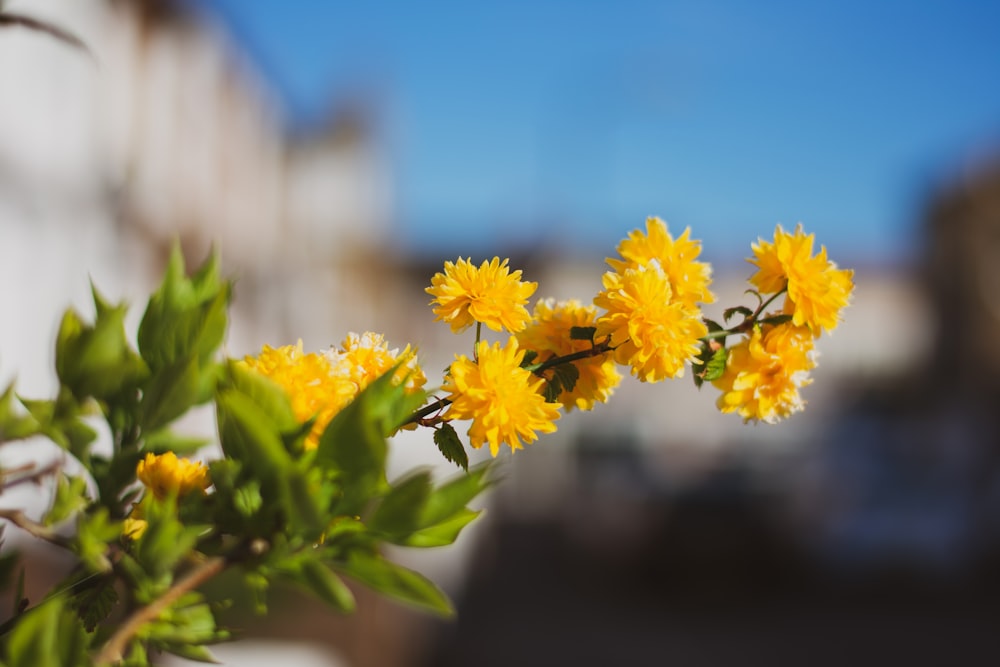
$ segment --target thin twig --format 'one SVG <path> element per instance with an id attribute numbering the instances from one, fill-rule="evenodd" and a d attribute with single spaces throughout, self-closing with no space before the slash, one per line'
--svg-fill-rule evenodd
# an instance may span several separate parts
<path id="1" fill-rule="evenodd" d="M 63 461 L 57 458 L 45 466 L 27 474 L 8 481 L 4 481 L 0 486 L 0 493 L 1 493 L 15 486 L 28 482 L 39 483 L 42 478 L 55 474 L 62 468 Z M 30 463 L 13 469 L 4 470 L 0 477 L 1 480 L 11 473 L 30 471 L 38 464 Z"/>
<path id="2" fill-rule="evenodd" d="M 174 603 L 187 593 L 195 589 L 223 571 L 229 562 L 223 556 L 215 556 L 204 561 L 190 571 L 164 594 L 152 603 L 134 612 L 109 639 L 95 658 L 95 665 L 106 665 L 122 660 L 124 651 L 129 642 L 140 630 L 144 625 L 156 619 Z"/>
<path id="3" fill-rule="evenodd" d="M 59 546 L 66 548 L 70 548 L 70 540 L 56 532 L 52 527 L 44 525 L 29 518 L 22 510 L 16 509 L 0 509 L 0 519 L 6 519 L 15 525 L 33 536 Z"/>
<path id="4" fill-rule="evenodd" d="M 89 55 L 93 56 L 90 50 L 82 40 L 71 33 L 48 22 L 25 15 L 0 12 L 0 26 L 17 26 L 44 33 L 68 45 L 81 50 Z"/>

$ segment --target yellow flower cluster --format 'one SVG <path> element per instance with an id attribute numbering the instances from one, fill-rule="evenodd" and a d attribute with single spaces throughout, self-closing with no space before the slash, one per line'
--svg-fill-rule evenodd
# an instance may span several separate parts
<path id="1" fill-rule="evenodd" d="M 574 327 L 591 327 L 596 324 L 597 307 L 584 305 L 576 300 L 556 301 L 552 299 L 542 299 L 537 302 L 534 308 L 532 321 L 527 328 L 517 334 L 518 343 L 523 348 L 537 352 L 539 362 L 583 352 L 592 347 L 592 342 L 571 338 L 571 332 Z M 597 402 L 605 403 L 622 380 L 616 369 L 614 360 L 609 354 L 583 358 L 575 363 L 579 376 L 573 389 L 564 391 L 559 395 L 559 401 L 567 411 L 577 408 L 584 410 L 591 410 Z M 545 377 L 552 377 L 550 370 Z"/>
<path id="2" fill-rule="evenodd" d="M 712 383 L 723 392 L 716 403 L 722 412 L 736 412 L 747 421 L 775 422 L 803 409 L 804 405 L 799 390 L 812 382 L 808 372 L 815 367 L 814 344 L 822 331 L 832 331 L 839 323 L 841 310 L 848 305 L 853 289 L 853 271 L 841 269 L 828 259 L 825 246 L 813 255 L 814 236 L 805 234 L 800 224 L 792 235 L 777 225 L 773 241 L 760 240 L 752 246 L 754 257 L 748 261 L 758 269 L 750 279 L 761 295 L 786 293 L 783 312 L 791 321 L 768 324 L 768 316 L 753 326 L 748 338 L 729 348 L 724 375 Z"/>
<path id="3" fill-rule="evenodd" d="M 815 366 L 813 351 L 814 341 L 808 329 L 788 323 L 773 326 L 754 327 L 748 338 L 729 349 L 725 372 L 713 384 L 723 392 L 716 403 L 723 413 L 736 412 L 746 420 L 759 420 L 772 424 L 803 409 L 804 403 L 798 390 L 812 382 L 808 372 Z"/>
<path id="4" fill-rule="evenodd" d="M 339 348 L 332 348 L 323 353 L 304 353 L 301 340 L 297 345 L 275 348 L 265 345 L 258 356 L 246 356 L 243 362 L 247 367 L 260 373 L 282 387 L 289 396 L 295 416 L 302 422 L 315 418 L 312 429 L 306 439 L 305 448 L 316 448 L 321 435 L 333 417 L 347 405 L 374 380 L 400 363 L 396 378 L 410 391 L 418 391 L 427 380 L 418 364 L 415 352 L 408 346 L 401 352 L 390 348 L 381 334 L 366 332 L 360 335 L 350 332 Z"/>
<path id="5" fill-rule="evenodd" d="M 451 404 L 445 417 L 449 419 L 472 419 L 472 424 L 468 433 L 473 447 L 478 448 L 487 443 L 493 456 L 497 456 L 501 443 L 507 443 L 513 451 L 522 447 L 521 439 L 529 443 L 537 439 L 537 432 L 548 433 L 557 430 L 554 421 L 559 418 L 558 404 L 547 402 L 540 392 L 545 381 L 520 366 L 526 351 L 518 348 L 517 338 L 511 337 L 503 348 L 496 342 L 492 346 L 481 340 L 476 347 L 476 359 L 472 360 L 459 354 L 451 365 L 447 382 L 442 390 L 448 391 Z"/>
<path id="6" fill-rule="evenodd" d="M 432 279 L 432 285 L 424 290 L 436 298 L 430 304 L 437 304 L 433 311 L 438 320 L 447 322 L 455 334 L 465 330 L 475 322 L 483 324 L 495 331 L 517 332 L 524 328 L 531 318 L 526 308 L 527 301 L 537 288 L 537 283 L 521 281 L 521 270 L 509 272 L 508 260 L 495 257 L 489 262 L 484 261 L 478 268 L 468 260 L 459 258 L 457 262 L 445 262 L 444 273 L 437 273 Z"/>
<path id="7" fill-rule="evenodd" d="M 700 304 L 715 301 L 710 289 L 711 271 L 709 264 L 696 261 L 700 253 L 700 243 L 690 239 L 690 230 L 686 230 L 678 239 L 673 239 L 665 223 L 659 218 L 652 217 L 647 220 L 646 233 L 636 229 L 617 247 L 621 259 L 609 258 L 607 263 L 615 270 L 604 274 L 603 289 L 594 300 L 595 305 L 607 311 L 597 319 L 596 338 L 609 337 L 615 360 L 621 364 L 630 366 L 632 374 L 645 382 L 655 382 L 682 375 L 686 363 L 695 361 L 700 349 L 700 340 L 708 331 L 701 319 Z"/>
<path id="8" fill-rule="evenodd" d="M 807 327 L 818 337 L 821 330 L 832 331 L 838 324 L 840 311 L 848 305 L 853 288 L 853 271 L 838 269 L 836 264 L 828 260 L 825 246 L 821 246 L 820 252 L 813 256 L 814 234 L 806 235 L 799 224 L 793 234 L 786 233 L 778 224 L 773 242 L 761 240 L 752 246 L 755 258 L 748 260 L 759 269 L 749 280 L 761 293 L 777 293 L 786 288 L 785 312 L 791 315 L 794 324 Z"/>
<path id="9" fill-rule="evenodd" d="M 150 452 L 137 464 L 136 473 L 138 479 L 158 499 L 183 496 L 195 491 L 204 491 L 211 483 L 206 466 L 200 462 L 178 457 L 172 451 L 159 455 Z"/>
<path id="10" fill-rule="evenodd" d="M 722 392 L 717 404 L 722 412 L 735 412 L 746 420 L 775 422 L 803 408 L 800 389 L 811 382 L 809 373 L 815 366 L 814 344 L 821 332 L 834 330 L 853 290 L 853 272 L 840 269 L 827 258 L 825 247 L 813 254 L 814 239 L 799 227 L 790 235 L 778 225 L 773 241 L 760 240 L 752 246 L 757 270 L 750 280 L 761 303 L 756 311 L 741 306 L 726 311 L 727 319 L 740 312 L 745 321 L 727 328 L 703 317 L 702 306 L 714 302 L 711 266 L 699 260 L 702 244 L 686 229 L 675 239 L 662 219 L 649 217 L 644 228 L 631 231 L 619 244 L 592 304 L 541 298 L 530 313 L 526 304 L 538 287 L 498 257 L 475 265 L 470 258 L 447 261 L 426 290 L 435 317 L 457 334 L 477 324 L 472 357 L 457 353 L 443 380 L 446 396 L 416 412 L 409 423 L 439 428 L 451 420 L 469 420 L 468 436 L 473 448 L 487 445 L 495 457 L 504 444 L 514 451 L 555 430 L 561 410 L 588 410 L 608 400 L 622 379 L 615 366 L 621 365 L 642 382 L 657 382 L 683 375 L 686 365 L 692 364 L 698 384 L 709 380 Z M 401 352 L 389 350 L 382 336 L 372 333 L 348 335 L 340 347 L 321 354 L 304 354 L 300 345 L 265 349 L 246 363 L 287 389 L 299 419 L 316 419 L 307 444 L 313 446 L 331 418 L 376 378 L 398 365 L 396 380 L 415 392 L 427 382 L 409 345 Z M 506 343 L 482 340 L 483 327 L 507 334 Z M 785 302 L 778 313 L 762 312 L 781 294 Z M 728 337 L 738 337 L 728 349 L 723 346 Z"/>

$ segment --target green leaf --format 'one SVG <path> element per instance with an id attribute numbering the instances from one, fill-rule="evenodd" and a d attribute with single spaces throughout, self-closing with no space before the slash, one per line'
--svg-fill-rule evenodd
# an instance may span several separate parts
<path id="1" fill-rule="evenodd" d="M 719 348 L 713 352 L 712 356 L 704 366 L 702 373 L 703 380 L 708 381 L 713 381 L 722 377 L 725 371 L 728 357 L 728 351 L 724 348 Z"/>
<path id="2" fill-rule="evenodd" d="M 373 382 L 331 420 L 320 438 L 314 462 L 321 467 L 341 474 L 344 496 L 338 513 L 357 514 L 371 496 L 380 492 L 385 483 L 385 469 L 387 453 L 386 437 L 400 427 L 425 400 L 423 392 L 409 393 L 393 380 L 398 366 L 389 370 Z"/>
<path id="3" fill-rule="evenodd" d="M 224 453 L 242 464 L 242 473 L 246 479 L 259 479 L 263 504 L 283 510 L 285 519 L 293 530 L 303 530 L 315 536 L 320 534 L 325 522 L 314 491 L 319 491 L 307 483 L 306 470 L 295 465 L 283 441 L 279 425 L 274 418 L 292 420 L 290 426 L 296 430 L 300 427 L 290 412 L 286 397 L 272 382 L 259 383 L 252 372 L 231 368 L 240 381 L 220 390 L 216 401 L 218 414 L 220 440 Z M 248 387 L 256 393 L 248 394 L 241 390 Z"/>
<path id="4" fill-rule="evenodd" d="M 463 508 L 449 518 L 431 526 L 416 531 L 411 534 L 401 543 L 405 546 L 425 548 L 444 546 L 454 543 L 462 529 L 481 514 L 483 510 L 475 511 Z"/>
<path id="5" fill-rule="evenodd" d="M 170 450 L 179 456 L 185 456 L 193 454 L 211 443 L 209 439 L 178 434 L 166 428 L 145 434 L 143 451 L 161 454 Z"/>
<path id="6" fill-rule="evenodd" d="M 525 351 L 521 364 L 520 363 L 521 367 L 525 367 L 530 365 L 534 362 L 538 355 L 537 351 L 529 349 Z"/>
<path id="7" fill-rule="evenodd" d="M 425 471 L 420 471 L 394 484 L 378 506 L 369 523 L 371 529 L 385 534 L 389 540 L 397 543 L 420 527 L 420 517 L 431 490 L 430 474 Z"/>
<path id="8" fill-rule="evenodd" d="M 750 318 L 753 314 L 753 310 L 744 306 L 737 306 L 726 309 L 723 314 L 724 321 L 728 322 L 731 318 L 737 314 L 739 314 L 745 318 Z"/>
<path id="9" fill-rule="evenodd" d="M 233 498 L 235 509 L 243 516 L 248 518 L 253 516 L 261 507 L 263 503 L 263 499 L 260 490 L 260 484 L 255 480 L 250 480 L 235 490 Z"/>
<path id="10" fill-rule="evenodd" d="M 467 471 L 469 464 L 468 455 L 457 433 L 452 425 L 448 422 L 442 422 L 434 431 L 433 440 L 445 459 L 459 466 Z"/>
<path id="11" fill-rule="evenodd" d="M 91 637 L 85 630 L 75 614 L 65 608 L 65 600 L 61 597 L 51 597 L 19 618 L 9 637 L 6 648 L 7 666 L 12 667 L 38 667 L 44 665 L 57 665 L 61 667 L 82 667 L 91 663 L 87 654 Z"/>
<path id="12" fill-rule="evenodd" d="M 433 583 L 418 573 L 376 555 L 355 552 L 344 562 L 333 563 L 335 569 L 381 593 L 413 606 L 447 617 L 452 616 L 454 612 L 452 605 L 445 594 Z"/>
<path id="13" fill-rule="evenodd" d="M 571 340 L 583 340 L 593 342 L 596 331 L 596 327 L 590 326 L 586 327 L 576 326 L 572 326 L 569 333 Z"/>
<path id="14" fill-rule="evenodd" d="M 101 399 L 109 399 L 135 387 L 147 375 L 148 370 L 142 359 L 131 349 L 125 336 L 124 321 L 127 309 L 124 305 L 112 307 L 106 304 L 94 288 L 93 293 L 98 314 L 93 326 L 87 326 L 73 310 L 66 311 L 58 331 L 56 349 L 56 369 L 60 382 L 71 390 L 77 398 L 91 396 Z"/>
<path id="15" fill-rule="evenodd" d="M 197 359 L 189 358 L 166 365 L 156 371 L 143 388 L 143 394 L 140 406 L 139 422 L 145 431 L 155 431 L 165 426 L 194 406 L 207 400 L 212 395 L 202 396 L 202 388 L 207 384 L 202 377 L 202 370 Z"/>
<path id="16" fill-rule="evenodd" d="M 48 525 L 53 525 L 62 521 L 85 508 L 90 501 L 87 495 L 87 480 L 82 477 L 75 477 L 71 478 L 61 473 L 58 479 L 51 507 L 44 517 L 43 524 Z"/>
<path id="17" fill-rule="evenodd" d="M 463 510 L 467 504 L 492 485 L 495 481 L 487 478 L 489 472 L 492 468 L 492 462 L 488 461 L 475 467 L 466 474 L 461 474 L 437 488 L 431 493 L 424 507 L 421 519 L 421 526 L 431 526 L 447 520 Z"/>
<path id="18" fill-rule="evenodd" d="M 554 377 L 546 381 L 544 386 L 543 395 L 546 402 L 553 403 L 557 402 L 562 392 L 562 387 L 558 377 Z"/>
<path id="19" fill-rule="evenodd" d="M 163 649 L 172 654 L 190 661 L 212 664 L 222 664 L 206 646 L 180 643 L 171 643 Z"/>
<path id="20" fill-rule="evenodd" d="M 36 418 L 29 413 L 25 414 L 15 409 L 14 404 L 15 393 L 12 382 L 0 397 L 0 442 L 21 439 L 33 436 L 41 432 L 41 426 Z"/>
<path id="21" fill-rule="evenodd" d="M 564 391 L 573 391 L 579 378 L 579 369 L 571 362 L 558 365 L 553 368 L 554 377 L 559 383 Z"/>
<path id="22" fill-rule="evenodd" d="M 354 611 L 356 604 L 354 595 L 345 583 L 330 568 L 316 560 L 310 559 L 302 562 L 297 570 L 285 576 L 291 580 L 301 585 L 311 593 L 334 609 L 346 613 L 350 613 Z"/>
<path id="23" fill-rule="evenodd" d="M 134 543 L 133 555 L 152 579 L 173 571 L 176 565 L 192 551 L 201 532 L 201 528 L 185 526 L 177 517 L 174 499 L 170 498 L 161 501 L 148 494 L 142 505 L 147 526 L 140 538 Z"/>
<path id="24" fill-rule="evenodd" d="M 138 338 L 140 354 L 154 370 L 179 362 L 185 362 L 191 358 L 203 363 L 213 355 L 223 340 L 227 323 L 227 309 L 231 294 L 231 283 L 219 281 L 218 255 L 214 252 L 190 279 L 186 278 L 184 260 L 179 245 L 175 242 L 161 286 L 150 298 L 139 327 Z"/>
<path id="25" fill-rule="evenodd" d="M 114 578 L 103 578 L 95 585 L 85 588 L 71 599 L 71 605 L 78 615 L 88 632 L 92 632 L 109 617 L 119 601 L 119 597 L 114 585 Z"/>
<path id="26" fill-rule="evenodd" d="M 112 566 L 106 555 L 109 543 L 116 542 L 121 533 L 121 522 L 109 520 L 107 508 L 102 507 L 90 514 L 78 514 L 77 531 L 71 547 L 89 571 L 104 573 L 109 572 Z"/>
<path id="27" fill-rule="evenodd" d="M 792 321 L 793 316 L 789 314 L 777 314 L 779 315 L 774 315 L 760 319 L 759 322 L 762 325 L 767 325 L 776 326 L 787 323 Z"/>

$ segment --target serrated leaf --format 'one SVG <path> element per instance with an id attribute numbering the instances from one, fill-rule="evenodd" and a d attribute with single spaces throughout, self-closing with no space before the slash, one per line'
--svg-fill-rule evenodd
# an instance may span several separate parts
<path id="1" fill-rule="evenodd" d="M 712 356 L 705 365 L 702 376 L 705 381 L 713 381 L 721 378 L 725 371 L 728 357 L 728 351 L 724 348 L 719 348 L 713 352 Z"/>
<path id="2" fill-rule="evenodd" d="M 532 364 L 538 356 L 538 351 L 527 349 L 529 350 L 525 350 L 524 355 L 522 359 L 521 366 L 522 367 L 528 366 Z"/>
<path id="3" fill-rule="evenodd" d="M 593 342 L 596 331 L 596 327 L 590 326 L 585 327 L 577 326 L 571 326 L 569 334 L 571 340 L 583 340 Z"/>
<path id="4" fill-rule="evenodd" d="M 446 460 L 455 464 L 468 471 L 469 462 L 468 455 L 457 433 L 452 425 L 448 422 L 444 422 L 435 429 L 433 436 L 433 440 Z"/>
<path id="5" fill-rule="evenodd" d="M 0 397 L 0 443 L 30 437 L 37 434 L 41 431 L 41 426 L 38 421 L 30 412 L 23 413 L 16 409 L 14 401 L 15 394 L 12 382 Z"/>
<path id="6" fill-rule="evenodd" d="M 425 505 L 422 517 L 422 525 L 431 526 L 446 520 L 463 510 L 467 504 L 491 486 L 495 482 L 488 478 L 492 467 L 492 462 L 488 461 L 474 467 L 466 473 L 458 475 L 434 490 L 429 497 Z"/>
<path id="7" fill-rule="evenodd" d="M 109 617 L 119 601 L 119 597 L 114 585 L 114 579 L 101 579 L 96 585 L 85 589 L 79 594 L 72 596 L 71 605 L 77 613 L 88 632 L 92 632 Z"/>
<path id="8" fill-rule="evenodd" d="M 65 597 L 52 597 L 32 609 L 19 618 L 9 636 L 6 646 L 6 655 L 8 667 L 38 667 L 42 665 L 58 665 L 62 667 L 81 667 L 92 664 L 87 653 L 91 637 L 85 630 L 75 614 L 65 608 Z"/>
<path id="9" fill-rule="evenodd" d="M 793 316 L 789 314 L 779 314 L 766 317 L 759 320 L 760 324 L 774 326 L 785 324 L 792 321 Z"/>
<path id="10" fill-rule="evenodd" d="M 64 520 L 87 506 L 90 501 L 87 495 L 87 480 L 82 477 L 71 477 L 61 474 L 58 478 L 52 503 L 49 510 L 45 515 L 43 523 L 47 525 L 54 525 Z"/>
<path id="11" fill-rule="evenodd" d="M 556 366 L 552 369 L 554 374 L 554 378 L 558 379 L 559 385 L 561 385 L 563 391 L 572 392 L 580 376 L 579 370 L 574 363 L 565 363 Z"/>
<path id="12" fill-rule="evenodd" d="M 753 311 L 749 308 L 744 306 L 736 306 L 726 309 L 723 314 L 724 321 L 728 322 L 731 318 L 737 314 L 741 314 L 744 318 L 748 318 L 753 315 Z"/>
<path id="13" fill-rule="evenodd" d="M 546 402 L 553 403 L 557 402 L 562 392 L 561 382 L 557 376 L 554 376 L 545 382 L 543 390 L 543 395 Z"/>

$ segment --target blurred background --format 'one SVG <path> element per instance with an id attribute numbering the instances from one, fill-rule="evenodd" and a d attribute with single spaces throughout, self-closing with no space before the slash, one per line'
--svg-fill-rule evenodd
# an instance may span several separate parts
<path id="1" fill-rule="evenodd" d="M 82 39 L 90 53 L 18 26 L 0 28 L 0 377 L 37 398 L 53 392 L 52 351 L 58 317 L 71 304 L 89 315 L 89 278 L 109 297 L 140 304 L 158 280 L 174 238 L 194 265 L 215 245 L 238 284 L 226 352 L 238 356 L 298 340 L 314 351 L 339 342 L 348 331 L 383 331 L 394 345 L 415 344 L 431 379 L 470 343 L 433 320 L 423 289 L 446 258 L 509 256 L 546 297 L 590 299 L 617 241 L 653 214 L 703 240 L 721 310 L 744 299 L 751 242 L 801 221 L 841 266 L 856 269 L 856 297 L 837 332 L 823 338 L 807 411 L 777 426 L 752 426 L 716 412 L 714 389 L 695 390 L 689 379 L 647 386 L 626 381 L 608 405 L 561 420 L 557 434 L 505 461 L 505 482 L 486 500 L 487 513 L 452 549 L 398 556 L 439 583 L 457 600 L 458 619 L 443 623 L 363 593 L 358 616 L 339 619 L 292 592 L 278 594 L 276 616 L 256 621 L 237 604 L 231 620 L 254 638 L 217 652 L 229 664 L 392 666 L 473 665 L 994 665 L 1000 654 L 1000 225 L 1000 4 L 984 1 L 761 3 L 625 0 L 620 2 L 390 3 L 241 0 L 9 0 L 2 10 L 49 21 Z M 406 434 L 393 445 L 393 471 L 426 464 L 451 475 L 428 437 Z M 42 445 L 29 443 L 12 450 L 34 458 Z M 56 556 L 40 551 L 32 557 L 60 568 Z M 189 427 L 212 428 L 209 416 Z"/>

